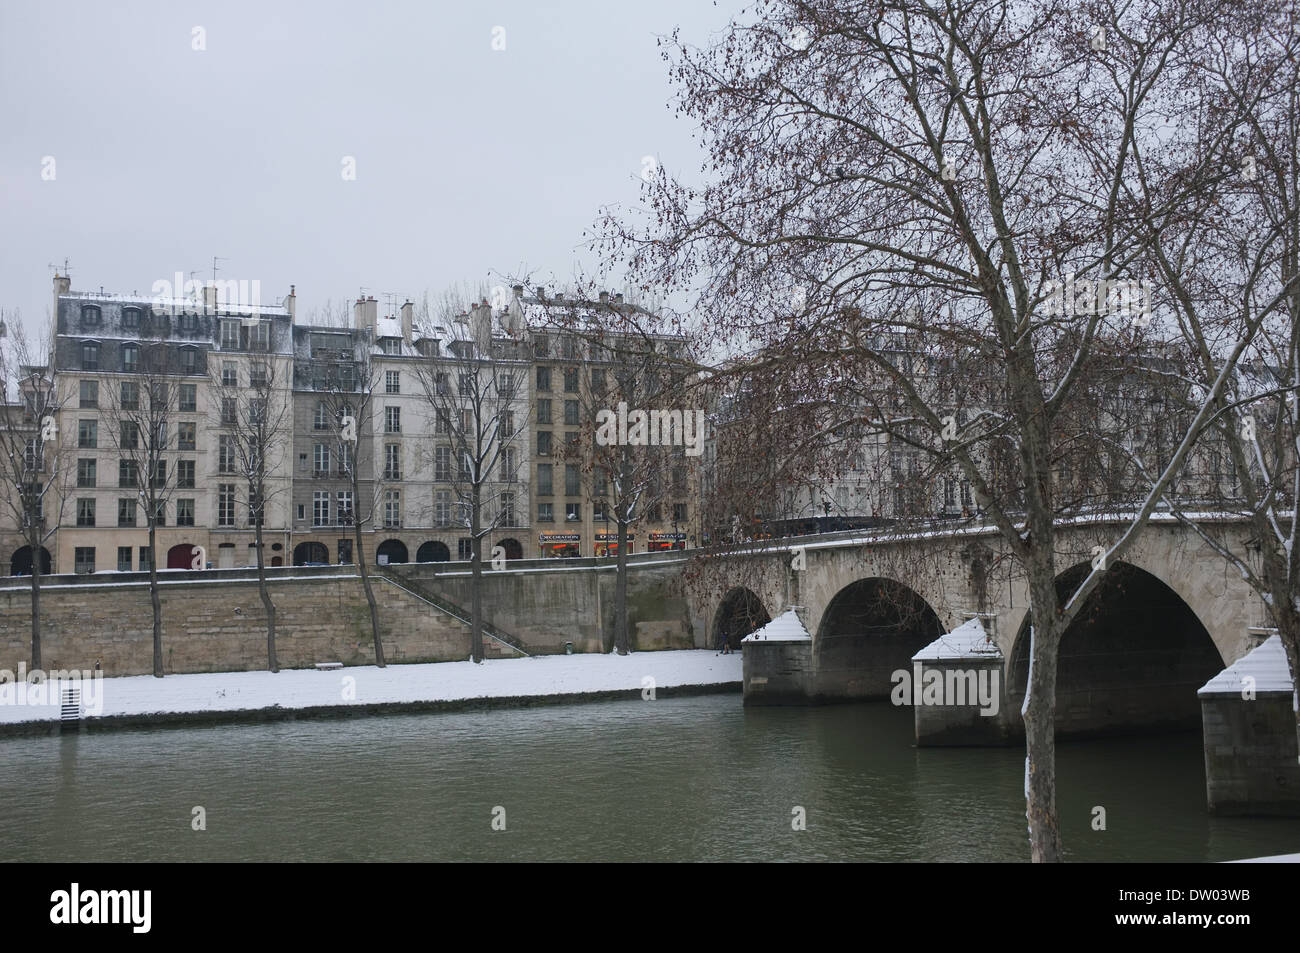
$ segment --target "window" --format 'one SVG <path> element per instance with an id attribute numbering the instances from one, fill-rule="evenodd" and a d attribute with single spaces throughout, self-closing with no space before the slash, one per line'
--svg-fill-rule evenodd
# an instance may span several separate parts
<path id="1" fill-rule="evenodd" d="M 549 342 L 547 337 L 543 335 L 537 335 L 534 340 L 534 351 L 535 357 L 540 358 L 546 357 L 549 353 Z"/>
<path id="2" fill-rule="evenodd" d="M 134 344 L 124 344 L 121 349 L 122 365 L 122 371 L 128 373 L 137 373 L 139 365 L 139 356 L 138 347 Z"/>
<path id="3" fill-rule="evenodd" d="M 353 521 L 353 497 L 351 491 L 338 491 L 337 496 L 337 514 L 338 522 L 342 525 L 351 525 Z"/>
<path id="4" fill-rule="evenodd" d="M 449 393 L 448 375 L 442 371 L 435 374 L 435 394 L 444 396 Z"/>
<path id="5" fill-rule="evenodd" d="M 537 518 L 539 522 L 553 522 L 553 504 L 550 502 L 542 502 L 538 504 L 538 516 Z"/>
<path id="6" fill-rule="evenodd" d="M 315 491 L 313 495 L 313 525 L 320 526 L 330 525 L 330 493 L 326 491 Z"/>
<path id="7" fill-rule="evenodd" d="M 385 408 L 385 433 L 401 433 L 401 428 L 400 407 L 390 406 Z"/>
<path id="8" fill-rule="evenodd" d="M 328 444 L 322 443 L 318 443 L 314 445 L 314 476 L 321 477 L 327 475 L 330 467 L 330 448 Z"/>
<path id="9" fill-rule="evenodd" d="M 445 446 L 436 448 L 435 453 L 435 469 L 434 480 L 442 482 L 449 482 L 451 479 L 450 471 L 451 449 Z"/>
<path id="10" fill-rule="evenodd" d="M 566 521 L 575 522 L 580 520 L 580 504 L 576 503 L 565 503 L 566 517 Z"/>
<path id="11" fill-rule="evenodd" d="M 121 459 L 119 462 L 119 487 L 132 488 L 138 486 L 138 467 L 136 461 L 128 459 Z"/>
<path id="12" fill-rule="evenodd" d="M 232 361 L 224 361 L 222 364 L 222 385 L 234 387 L 238 385 L 238 375 L 237 364 Z"/>
<path id="13" fill-rule="evenodd" d="M 591 372 L 591 389 L 594 396 L 603 396 L 607 388 L 606 379 L 606 372 L 602 369 L 596 369 Z"/>
<path id="14" fill-rule="evenodd" d="M 503 482 L 514 482 L 517 478 L 517 451 L 511 447 L 507 447 L 502 449 L 499 466 L 500 468 L 500 480 Z"/>
<path id="15" fill-rule="evenodd" d="M 396 371 L 386 371 L 385 376 L 385 392 L 389 394 L 396 394 L 400 393 L 400 372 Z"/>
<path id="16" fill-rule="evenodd" d="M 164 527 L 167 525 L 166 520 L 166 500 L 156 500 L 153 513 L 154 517 L 153 524 L 158 527 Z"/>
<path id="17" fill-rule="evenodd" d="M 82 342 L 81 349 L 81 369 L 86 370 L 99 370 L 99 353 L 100 347 L 97 342 Z"/>
<path id="18" fill-rule="evenodd" d="M 257 388 L 266 388 L 269 378 L 269 372 L 267 367 L 263 362 L 255 362 L 250 365 L 250 387 Z"/>
<path id="19" fill-rule="evenodd" d="M 136 527 L 136 509 L 137 501 L 133 498 L 119 498 L 118 503 L 118 527 Z"/>
<path id="20" fill-rule="evenodd" d="M 537 434 L 537 452 L 539 456 L 550 456 L 552 449 L 552 433 L 549 431 L 539 431 Z"/>
<path id="21" fill-rule="evenodd" d="M 97 421 L 84 419 L 78 421 L 78 447 L 81 448 L 93 449 L 97 447 Z"/>
<path id="22" fill-rule="evenodd" d="M 240 334 L 240 322 L 237 320 L 222 320 L 221 324 L 220 345 L 222 350 L 235 350 L 239 348 Z"/>
<path id="23" fill-rule="evenodd" d="M 474 391 L 474 375 L 465 373 L 458 375 L 458 394 L 462 397 L 468 397 L 473 395 Z"/>
<path id="24" fill-rule="evenodd" d="M 231 484 L 218 484 L 218 526 L 225 527 L 231 527 L 235 525 L 235 486 Z"/>
<path id="25" fill-rule="evenodd" d="M 458 539 L 458 560 L 471 560 L 473 553 L 473 539 L 463 537 Z"/>
<path id="26" fill-rule="evenodd" d="M 232 474 L 236 472 L 236 449 L 234 437 L 227 435 L 220 435 L 218 445 L 218 474 Z"/>
<path id="27" fill-rule="evenodd" d="M 197 408 L 197 385 L 181 383 L 180 388 L 180 392 L 178 410 L 181 412 L 196 412 Z"/>
<path id="28" fill-rule="evenodd" d="M 449 491 L 441 490 L 435 493 L 434 513 L 435 523 L 440 526 L 445 526 L 450 523 L 451 503 L 451 495 Z"/>
<path id="29" fill-rule="evenodd" d="M 155 448 L 159 450 L 166 450 L 168 442 L 168 426 L 166 421 L 158 421 L 155 437 Z"/>
<path id="30" fill-rule="evenodd" d="M 80 527 L 91 527 L 95 526 L 95 500 L 88 498 L 79 498 L 77 501 L 77 510 L 76 525 Z"/>
<path id="31" fill-rule="evenodd" d="M 437 409 L 435 416 L 435 435 L 446 435 L 450 429 L 448 412 L 443 409 Z"/>
<path id="32" fill-rule="evenodd" d="M 400 527 L 401 523 L 400 512 L 400 491 L 388 489 L 385 493 L 384 512 L 384 521 L 385 527 Z"/>
<path id="33" fill-rule="evenodd" d="M 968 507 L 972 504 L 971 487 L 968 480 L 962 479 L 960 486 L 960 496 L 962 505 Z"/>
<path id="34" fill-rule="evenodd" d="M 194 422 L 179 422 L 177 426 L 177 449 L 192 451 L 196 449 L 196 430 L 197 424 Z"/>
<path id="35" fill-rule="evenodd" d="M 138 445 L 139 432 L 136 423 L 132 421 L 120 421 L 119 446 L 122 449 L 136 449 Z"/>
<path id="36" fill-rule="evenodd" d="M 507 527 L 513 527 L 516 525 L 515 520 L 515 494 L 511 492 L 502 492 L 500 495 L 500 525 Z"/>
<path id="37" fill-rule="evenodd" d="M 503 411 L 500 416 L 498 426 L 498 434 L 501 440 L 509 439 L 514 436 L 516 432 L 514 415 L 514 411 Z"/>
<path id="38" fill-rule="evenodd" d="M 177 499 L 176 504 L 176 526 L 191 526 L 195 525 L 195 501 L 192 499 Z"/>
<path id="39" fill-rule="evenodd" d="M 553 495 L 553 466 L 550 464 L 539 464 L 537 468 L 538 482 L 537 494 L 541 495 Z"/>
<path id="40" fill-rule="evenodd" d="M 340 475 L 348 475 L 352 473 L 354 448 L 352 444 L 345 442 L 339 445 L 339 460 L 338 467 Z"/>
<path id="41" fill-rule="evenodd" d="M 151 383 L 149 388 L 150 404 L 151 409 L 167 409 L 169 405 L 169 388 L 166 382 L 156 382 Z"/>
<path id="42" fill-rule="evenodd" d="M 176 483 L 177 488 L 195 488 L 196 484 L 196 462 L 193 460 L 177 460 Z"/>
<path id="43" fill-rule="evenodd" d="M 385 337 L 380 340 L 380 345 L 383 353 L 393 355 L 399 355 L 401 352 L 401 339 L 394 337 Z"/>
<path id="44" fill-rule="evenodd" d="M 255 427 L 265 424 L 267 417 L 268 402 L 266 398 L 262 397 L 249 398 L 248 407 L 248 420 L 249 424 Z"/>
<path id="45" fill-rule="evenodd" d="M 946 509 L 950 509 L 955 508 L 956 490 L 956 482 L 954 478 L 950 477 L 946 477 L 944 481 L 943 504 Z"/>
<path id="46" fill-rule="evenodd" d="M 92 488 L 96 486 L 96 460 L 92 458 L 84 458 L 78 460 L 77 469 L 77 486 L 80 488 Z"/>
<path id="47" fill-rule="evenodd" d="M 139 382 L 131 381 L 120 382 L 119 395 L 120 410 L 135 411 L 139 410 Z"/>
<path id="48" fill-rule="evenodd" d="M 566 368 L 564 371 L 564 390 L 568 393 L 577 393 L 579 388 L 578 383 L 579 377 L 577 367 L 573 368 Z"/>
<path id="49" fill-rule="evenodd" d="M 148 546 L 139 547 L 139 555 L 138 566 L 140 571 L 145 572 L 151 571 L 153 562 L 152 553 L 152 549 Z"/>
<path id="50" fill-rule="evenodd" d="M 673 506 L 673 522 L 679 524 L 688 522 L 687 503 L 675 503 Z"/>
<path id="51" fill-rule="evenodd" d="M 235 425 L 237 421 L 237 401 L 233 398 L 223 397 L 221 401 L 221 425 L 231 426 Z"/>
<path id="52" fill-rule="evenodd" d="M 152 486 L 155 488 L 165 488 L 167 485 L 167 461 L 164 459 L 158 459 L 156 463 L 153 474 L 153 481 Z"/>
<path id="53" fill-rule="evenodd" d="M 117 570 L 120 572 L 130 572 L 132 568 L 133 549 L 129 546 L 117 548 Z"/>
<path id="54" fill-rule="evenodd" d="M 604 497 L 608 495 L 608 470 L 603 467 L 597 467 L 594 471 L 594 488 L 593 495 L 599 497 Z"/>
<path id="55" fill-rule="evenodd" d="M 550 367 L 537 367 L 537 378 L 536 389 L 539 391 L 551 391 L 550 372 Z"/>
<path id="56" fill-rule="evenodd" d="M 323 401 L 318 401 L 316 405 L 313 420 L 313 429 L 319 431 L 329 429 L 329 414 L 327 404 Z"/>
<path id="57" fill-rule="evenodd" d="M 95 547 L 76 547 L 74 553 L 74 572 L 78 574 L 93 574 L 95 571 Z"/>
<path id="58" fill-rule="evenodd" d="M 183 373 L 192 375 L 198 373 L 198 359 L 199 353 L 197 349 L 193 348 L 183 348 L 181 351 Z"/>
<path id="59" fill-rule="evenodd" d="M 507 373 L 498 374 L 497 381 L 497 389 L 499 397 L 503 400 L 508 401 L 514 399 L 515 383 L 511 374 Z"/>
<path id="60" fill-rule="evenodd" d="M 401 471 L 400 444 L 385 444 L 385 455 L 384 480 L 401 480 Z"/>
<path id="61" fill-rule="evenodd" d="M 82 408 L 98 408 L 98 381 L 92 380 L 82 380 L 79 384 L 79 406 Z"/>
<path id="62" fill-rule="evenodd" d="M 81 309 L 81 325 L 85 327 L 96 327 L 100 325 L 101 321 L 101 310 L 98 306 L 90 305 L 83 305 Z"/>
<path id="63" fill-rule="evenodd" d="M 578 426 L 579 404 L 577 400 L 565 400 L 564 405 L 564 422 L 566 426 Z"/>
<path id="64" fill-rule="evenodd" d="M 594 522 L 603 522 L 608 520 L 607 508 L 607 504 L 603 502 L 594 502 L 592 509 L 592 518 Z"/>
<path id="65" fill-rule="evenodd" d="M 580 471 L 578 466 L 570 464 L 565 464 L 565 494 L 568 496 L 574 496 L 580 494 Z"/>
<path id="66" fill-rule="evenodd" d="M 122 309 L 122 326 L 127 329 L 137 329 L 140 325 L 141 313 L 139 309 L 131 307 L 127 307 Z"/>
<path id="67" fill-rule="evenodd" d="M 459 458 L 459 471 L 456 479 L 462 482 L 468 482 L 473 479 L 474 471 L 473 463 L 469 451 L 462 451 Z"/>
<path id="68" fill-rule="evenodd" d="M 44 470 L 43 443 L 36 438 L 29 438 L 26 442 L 24 453 L 24 467 L 27 472 L 39 472 Z"/>
<path id="69" fill-rule="evenodd" d="M 271 325 L 269 321 L 259 320 L 250 330 L 249 334 L 250 340 L 249 346 L 251 350 L 263 352 L 268 351 L 270 347 L 270 337 Z"/>

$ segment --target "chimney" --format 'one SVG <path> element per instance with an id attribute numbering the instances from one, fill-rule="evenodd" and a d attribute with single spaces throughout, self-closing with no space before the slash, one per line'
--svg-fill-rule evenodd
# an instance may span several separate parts
<path id="1" fill-rule="evenodd" d="M 296 316 L 296 286 L 291 284 L 291 290 L 285 301 L 285 306 L 290 318 L 291 324 L 295 322 Z"/>
<path id="2" fill-rule="evenodd" d="M 471 309 L 470 326 L 478 347 L 483 354 L 487 354 L 491 345 L 492 322 L 492 310 L 490 304 L 483 302 Z"/>
<path id="3" fill-rule="evenodd" d="M 623 304 L 624 296 L 621 292 L 614 295 L 614 302 L 617 306 Z"/>
<path id="4" fill-rule="evenodd" d="M 559 292 L 557 291 L 554 297 L 557 302 L 563 302 L 565 297 L 563 292 Z"/>
<path id="5" fill-rule="evenodd" d="M 58 300 L 60 295 L 65 295 L 70 293 L 70 277 L 65 275 L 60 275 L 56 273 L 53 280 L 54 308 L 53 313 L 57 321 L 58 313 Z"/>
<path id="6" fill-rule="evenodd" d="M 407 300 L 401 307 L 400 314 L 402 335 L 404 340 L 410 343 L 413 337 L 413 302 Z"/>
<path id="7" fill-rule="evenodd" d="M 217 309 L 217 289 L 215 284 L 206 284 L 203 288 L 203 300 L 205 313 L 215 313 Z"/>
<path id="8" fill-rule="evenodd" d="M 524 286 L 521 284 L 517 284 L 512 286 L 512 290 L 515 298 L 521 298 L 523 294 L 524 290 Z"/>
<path id="9" fill-rule="evenodd" d="M 372 296 L 357 299 L 354 305 L 354 326 L 356 330 L 369 330 L 373 336 L 377 330 L 377 300 Z"/>
<path id="10" fill-rule="evenodd" d="M 546 291 L 545 286 L 537 286 L 536 291 L 537 298 L 541 301 L 544 302 L 546 298 Z"/>
<path id="11" fill-rule="evenodd" d="M 608 291 L 601 291 L 599 294 L 599 300 L 602 305 L 608 305 L 609 295 Z"/>

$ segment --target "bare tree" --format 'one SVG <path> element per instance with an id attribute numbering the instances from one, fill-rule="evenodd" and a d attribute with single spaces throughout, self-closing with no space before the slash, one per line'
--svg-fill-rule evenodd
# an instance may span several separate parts
<path id="1" fill-rule="evenodd" d="M 288 490 L 288 482 L 277 478 L 285 458 L 286 448 L 292 446 L 293 410 L 290 373 L 281 373 L 272 354 L 257 354 L 249 365 L 248 388 L 239 387 L 237 378 L 227 378 L 223 368 L 210 368 L 209 383 L 214 405 L 213 413 L 222 423 L 218 449 L 220 471 L 240 474 L 243 478 L 242 495 L 254 531 L 260 597 L 266 614 L 268 670 L 279 672 L 276 648 L 276 609 L 270 594 L 265 572 L 264 528 L 270 504 Z"/>
<path id="2" fill-rule="evenodd" d="M 335 438 L 334 449 L 340 473 L 349 481 L 352 505 L 351 511 L 339 513 L 339 522 L 352 525 L 356 560 L 368 605 L 377 667 L 386 667 L 380 631 L 378 606 L 371 582 L 364 545 L 363 528 L 376 520 L 383 486 L 375 467 L 372 417 L 375 412 L 375 395 L 380 387 L 380 371 L 373 359 L 371 337 L 367 331 L 351 333 L 348 352 L 339 355 L 339 360 L 314 369 L 319 372 L 317 391 L 326 408 Z M 317 355 L 313 355 L 313 364 L 318 364 Z"/>
<path id="3" fill-rule="evenodd" d="M 494 335 L 492 307 L 485 299 L 467 310 L 454 293 L 446 293 L 433 310 L 425 298 L 418 317 L 425 344 L 414 370 L 433 426 L 429 451 L 435 483 L 450 486 L 460 525 L 467 527 L 471 541 L 471 652 L 474 663 L 483 662 L 482 541 L 500 527 L 515 525 L 519 490 L 519 440 L 528 433 L 529 410 L 526 398 L 531 364 L 526 358 L 526 342 Z"/>
<path id="4" fill-rule="evenodd" d="M 153 619 L 153 675 L 163 678 L 162 611 L 158 584 L 157 527 L 165 524 L 166 508 L 177 485 L 177 465 L 170 455 L 173 423 L 177 414 L 182 371 L 177 350 L 165 341 L 167 317 L 154 311 L 142 316 L 137 371 L 103 380 L 109 391 L 104 416 L 109 432 L 109 441 L 119 461 L 119 486 L 135 488 L 137 501 L 143 509 L 148 529 L 150 595 Z M 202 568 L 202 553 L 195 555 L 196 568 Z"/>
<path id="5" fill-rule="evenodd" d="M 61 526 L 71 454 L 64 452 L 57 426 L 59 396 L 45 360 L 31 353 L 18 313 L 0 313 L 0 497 L 4 501 L 7 518 L 11 518 L 31 554 L 31 668 L 41 668 L 41 607 L 40 600 L 44 545 Z M 11 386 L 16 403 L 10 404 Z"/>
<path id="6" fill-rule="evenodd" d="M 1026 805 L 1033 861 L 1062 859 L 1055 795 L 1055 675 L 1061 636 L 1105 570 L 1090 572 L 1064 599 L 1057 592 L 1060 506 L 1053 472 L 1068 450 L 1057 424 L 1087 419 L 1071 409 L 1108 373 L 1102 341 L 1140 341 L 1143 306 L 1113 299 L 1144 281 L 1151 222 L 1179 220 L 1195 233 L 1226 188 L 1224 169 L 1252 102 L 1196 113 L 1203 103 L 1201 51 L 1239 12 L 1219 0 L 1145 0 L 1140 3 L 960 0 L 938 6 L 916 0 L 769 0 L 707 50 L 672 43 L 668 52 L 682 110 L 702 125 L 710 153 L 703 187 L 675 182 L 660 168 L 645 186 L 648 216 L 609 215 L 602 224 L 604 247 L 642 282 L 688 296 L 701 348 L 734 357 L 735 366 L 781 392 L 785 403 L 833 408 L 846 390 L 855 397 L 822 430 L 856 421 L 929 459 L 935 472 L 955 467 L 972 487 L 975 502 L 1027 578 L 1031 601 L 1029 693 L 1026 699 Z M 1210 417 L 1227 378 L 1220 374 L 1189 417 L 1162 473 L 1107 549 L 1100 566 L 1116 562 L 1133 543 Z M 1252 315 L 1220 366 L 1231 369 L 1260 323 Z M 1204 118 L 1172 128 L 1168 116 Z"/>

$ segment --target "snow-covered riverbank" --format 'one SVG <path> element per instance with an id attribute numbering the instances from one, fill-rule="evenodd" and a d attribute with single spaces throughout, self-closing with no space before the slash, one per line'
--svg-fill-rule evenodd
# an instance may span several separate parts
<path id="1" fill-rule="evenodd" d="M 258 720 L 262 718 L 519 705 L 714 691 L 739 691 L 742 674 L 741 654 L 721 656 L 708 649 L 634 653 L 627 656 L 587 654 L 487 661 L 479 665 L 468 662 L 348 667 L 332 670 L 284 670 L 278 673 L 244 672 L 105 678 L 95 686 L 101 697 L 95 713 L 85 704 L 82 724 L 89 728 L 189 722 Z M 0 703 L 0 734 L 51 730 L 60 719 L 59 704 L 30 704 Z"/>

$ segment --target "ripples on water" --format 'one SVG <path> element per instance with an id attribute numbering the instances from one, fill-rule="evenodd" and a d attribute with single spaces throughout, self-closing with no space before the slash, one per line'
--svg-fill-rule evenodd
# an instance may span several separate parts
<path id="1" fill-rule="evenodd" d="M 745 710 L 738 695 L 533 708 L 0 740 L 0 856 L 7 860 L 875 860 L 969 861 L 1026 859 L 1022 749 L 915 749 L 911 711 L 884 704 Z M 1059 797 L 1067 855 L 1074 860 L 1216 860 L 1300 850 L 1300 820 L 1212 819 L 1205 812 L 1203 764 L 1198 734 L 1062 745 L 1058 751 Z M 1092 806 L 1106 807 L 1107 831 L 1091 830 Z M 207 811 L 207 831 L 191 831 L 192 807 Z M 792 831 L 792 808 L 806 809 L 807 831 Z M 506 832 L 491 830 L 495 806 L 505 807 Z"/>

